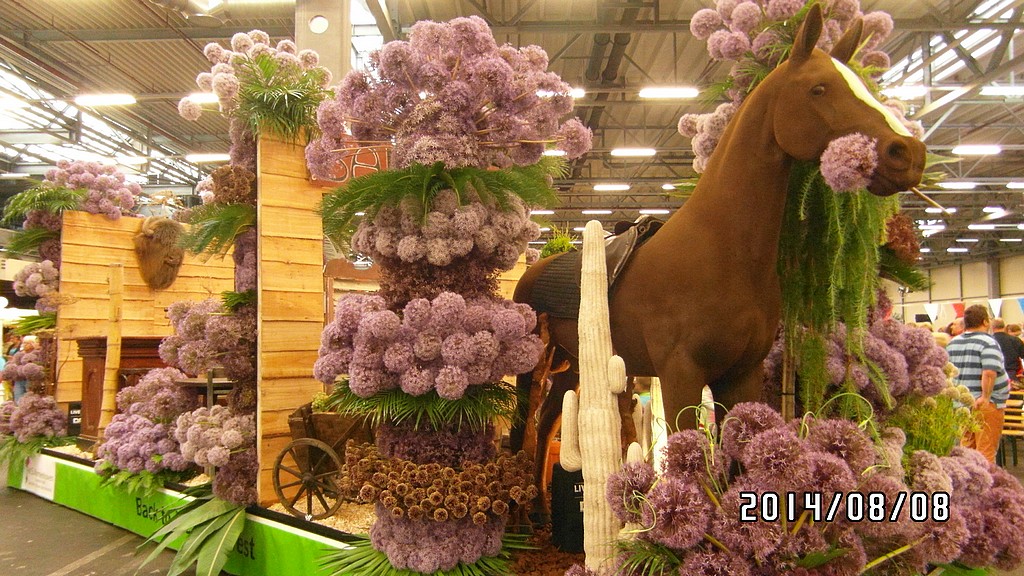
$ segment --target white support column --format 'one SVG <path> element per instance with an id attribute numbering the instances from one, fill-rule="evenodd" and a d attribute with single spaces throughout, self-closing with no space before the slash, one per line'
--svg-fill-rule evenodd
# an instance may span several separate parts
<path id="1" fill-rule="evenodd" d="M 295 40 L 299 49 L 313 49 L 319 53 L 320 63 L 330 71 L 333 77 L 332 85 L 336 84 L 351 70 L 353 57 L 350 0 L 296 0 L 295 9 Z M 315 33 L 310 26 L 313 19 L 318 17 L 326 20 L 327 29 L 320 33 Z"/>

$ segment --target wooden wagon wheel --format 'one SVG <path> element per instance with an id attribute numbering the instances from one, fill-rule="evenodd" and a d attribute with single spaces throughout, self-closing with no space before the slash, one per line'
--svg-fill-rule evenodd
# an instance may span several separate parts
<path id="1" fill-rule="evenodd" d="M 280 503 L 294 516 L 303 518 L 308 521 L 330 517 L 337 511 L 341 504 L 334 478 L 338 474 L 342 464 L 337 454 L 328 444 L 312 438 L 300 438 L 289 443 L 276 458 L 273 470 L 273 484 Z M 319 503 L 323 511 L 315 511 L 314 503 Z"/>

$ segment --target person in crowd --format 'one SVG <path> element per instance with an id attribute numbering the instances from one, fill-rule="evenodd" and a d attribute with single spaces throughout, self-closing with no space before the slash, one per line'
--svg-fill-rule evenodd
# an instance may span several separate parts
<path id="1" fill-rule="evenodd" d="M 972 409 L 981 426 L 977 432 L 968 432 L 961 441 L 964 446 L 977 449 L 990 461 L 994 463 L 1003 424 L 1005 404 L 1009 394 L 1010 386 L 1006 376 L 1002 352 L 997 342 L 988 332 L 991 322 L 985 305 L 976 305 L 966 308 L 964 315 L 965 331 L 952 339 L 946 348 L 950 360 L 960 372 L 954 379 L 954 384 L 966 386 L 976 399 Z"/>
<path id="2" fill-rule="evenodd" d="M 13 333 L 7 333 L 4 338 L 2 358 L 4 367 L 17 352 L 20 348 L 21 342 L 21 338 Z M 4 401 L 13 399 L 13 382 L 4 379 L 0 384 L 0 389 L 3 393 Z"/>
<path id="3" fill-rule="evenodd" d="M 1007 324 L 1006 330 L 1009 335 L 1023 340 L 1022 337 L 1022 329 L 1021 324 L 1013 323 L 1011 324 Z"/>
<path id="4" fill-rule="evenodd" d="M 1024 357 L 1024 342 L 1018 337 L 1009 334 L 1007 328 L 1005 321 L 1001 318 L 995 318 L 991 320 L 992 334 L 999 345 L 1004 357 L 1004 364 L 1006 375 L 1010 380 L 1012 385 L 1019 385 L 1018 373 L 1021 371 L 1021 362 Z"/>

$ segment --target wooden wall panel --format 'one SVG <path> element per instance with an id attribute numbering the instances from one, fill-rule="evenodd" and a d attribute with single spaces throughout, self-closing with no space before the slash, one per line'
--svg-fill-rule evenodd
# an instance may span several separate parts
<path id="1" fill-rule="evenodd" d="M 64 213 L 62 235 L 62 258 L 60 280 L 61 305 L 58 315 L 58 366 L 56 399 L 61 403 L 81 400 L 82 365 L 74 338 L 106 335 L 108 322 L 108 270 L 111 263 L 124 264 L 123 337 L 170 335 L 171 330 L 164 311 L 171 303 L 183 300 L 202 300 L 233 288 L 233 264 L 230 258 L 211 258 L 204 261 L 187 255 L 176 281 L 167 290 L 155 291 L 146 286 L 140 275 L 132 240 L 140 229 L 143 219 L 127 217 L 114 221 L 99 215 L 70 211 Z"/>
<path id="2" fill-rule="evenodd" d="M 262 138 L 258 148 L 259 312 L 257 432 L 260 468 L 257 487 L 261 504 L 276 502 L 271 479 L 274 459 L 290 440 L 287 416 L 324 388 L 313 377 L 313 366 L 316 360 L 323 323 L 323 235 L 321 219 L 314 211 L 324 191 L 308 182 L 302 146 Z"/>

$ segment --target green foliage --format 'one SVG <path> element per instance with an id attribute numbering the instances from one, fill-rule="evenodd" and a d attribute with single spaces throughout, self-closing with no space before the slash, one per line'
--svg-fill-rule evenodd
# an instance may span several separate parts
<path id="1" fill-rule="evenodd" d="M 76 437 L 48 437 L 38 436 L 30 437 L 27 442 L 20 442 L 12 435 L 0 435 L 0 462 L 9 465 L 24 461 L 29 457 L 39 454 L 42 449 L 69 445 L 75 443 Z"/>
<path id="2" fill-rule="evenodd" d="M 949 396 L 943 394 L 930 398 L 926 398 L 921 401 L 901 403 L 888 418 L 886 425 L 903 429 L 907 438 L 903 453 L 909 455 L 918 450 L 925 450 L 940 456 L 947 456 L 967 431 L 976 430 L 978 425 L 969 408 L 962 406 Z"/>
<path id="3" fill-rule="evenodd" d="M 850 550 L 844 548 L 834 548 L 821 552 L 813 552 L 808 554 L 795 564 L 800 567 L 808 569 L 812 569 L 826 564 L 832 560 L 840 557 Z"/>
<path id="4" fill-rule="evenodd" d="M 11 323 L 8 327 L 18 336 L 23 336 L 46 330 L 51 330 L 56 328 L 56 312 L 41 313 L 36 316 L 25 316 Z"/>
<path id="5" fill-rule="evenodd" d="M 86 189 L 71 189 L 63 187 L 37 186 L 16 194 L 9 199 L 4 210 L 4 215 L 0 223 L 10 224 L 25 217 L 28 212 L 38 210 L 56 213 L 60 213 L 66 210 L 75 210 L 86 195 Z"/>
<path id="6" fill-rule="evenodd" d="M 311 401 L 311 407 L 314 412 L 330 412 L 330 402 L 331 396 L 324 392 L 317 392 L 313 397 Z"/>
<path id="7" fill-rule="evenodd" d="M 574 238 L 567 228 L 560 228 L 552 226 L 552 237 L 545 243 L 540 252 L 540 258 L 545 258 L 553 255 L 571 251 L 576 249 L 572 242 Z"/>
<path id="8" fill-rule="evenodd" d="M 335 385 L 326 406 L 330 410 L 346 415 L 369 417 L 374 428 L 383 422 L 399 423 L 412 418 L 417 427 L 425 421 L 434 429 L 446 424 L 465 425 L 481 430 L 493 418 L 514 418 L 517 413 L 517 400 L 515 387 L 505 382 L 499 382 L 470 387 L 462 398 L 455 400 L 442 399 L 434 390 L 419 396 L 413 396 L 399 390 L 387 390 L 364 399 L 351 392 L 347 380 L 342 380 Z"/>
<path id="9" fill-rule="evenodd" d="M 348 548 L 327 551 L 323 556 L 320 563 L 322 573 L 328 576 L 345 576 L 353 574 L 362 574 L 378 576 L 422 576 L 422 573 L 406 569 L 396 569 L 390 563 L 386 555 L 373 547 L 367 535 L 356 535 L 354 540 L 346 542 Z M 479 558 L 476 562 L 469 564 L 459 563 L 454 569 L 435 572 L 429 576 L 506 576 L 511 574 L 511 554 L 516 550 L 526 550 L 534 548 L 526 543 L 528 536 L 506 533 L 502 540 L 502 548 L 497 556 Z"/>
<path id="10" fill-rule="evenodd" d="M 25 254 L 34 251 L 42 244 L 48 240 L 56 239 L 60 237 L 60 232 L 51 230 L 44 228 L 27 228 L 19 231 L 12 236 L 5 249 L 10 253 Z"/>
<path id="11" fill-rule="evenodd" d="M 950 564 L 940 564 L 936 565 L 942 570 L 938 574 L 942 576 L 988 576 L 992 573 L 990 569 L 986 568 L 975 568 L 967 566 L 958 562 Z M 931 572 L 934 574 L 937 572 Z"/>
<path id="12" fill-rule="evenodd" d="M 257 297 L 255 289 L 242 292 L 226 291 L 222 293 L 222 300 L 225 307 L 232 312 L 237 312 L 238 308 L 257 303 Z"/>
<path id="13" fill-rule="evenodd" d="M 232 114 L 243 120 L 254 135 L 270 133 L 295 141 L 304 131 L 310 137 L 319 131 L 315 113 L 321 102 L 332 95 L 331 91 L 322 87 L 325 71 L 320 69 L 302 70 L 292 65 L 282 65 L 280 61 L 267 54 L 259 54 L 255 58 L 243 60 L 234 67 L 239 81 L 238 106 Z"/>
<path id="14" fill-rule="evenodd" d="M 863 360 L 861 335 L 867 321 L 867 310 L 873 303 L 879 280 L 875 272 L 879 267 L 879 245 L 887 219 L 899 209 L 897 196 L 883 198 L 864 192 L 836 193 L 824 182 L 817 163 L 795 162 L 792 170 L 780 241 L 778 269 L 782 282 L 783 318 L 788 350 L 805 351 L 804 338 L 826 338 L 840 321 L 848 328 L 847 348 L 850 356 Z M 810 381 L 812 389 L 801 392 L 805 410 L 818 411 L 824 399 L 823 384 L 828 378 L 823 359 L 804 358 L 797 356 L 801 386 Z M 807 351 L 821 354 L 822 345 L 808 345 Z"/>
<path id="15" fill-rule="evenodd" d="M 155 474 L 145 470 L 138 473 L 132 473 L 125 470 L 118 470 L 109 461 L 102 461 L 96 470 L 103 478 L 100 485 L 113 486 L 130 494 L 141 496 L 148 496 L 161 488 L 167 483 L 180 483 L 193 477 L 197 474 L 193 471 L 177 472 L 169 470 L 164 470 Z"/>
<path id="16" fill-rule="evenodd" d="M 152 542 L 158 545 L 140 565 L 139 570 L 156 558 L 171 543 L 182 542 L 166 576 L 179 576 L 195 563 L 197 576 L 218 576 L 226 562 L 230 551 L 234 548 L 245 522 L 245 507 L 216 498 L 206 492 L 207 488 L 203 487 L 200 494 L 192 501 L 173 509 L 169 515 L 173 520 L 155 532 L 140 547 Z"/>
<path id="17" fill-rule="evenodd" d="M 913 291 L 920 291 L 927 290 L 932 284 L 927 275 L 912 265 L 908 264 L 896 257 L 895 253 L 889 247 L 883 246 L 879 248 L 879 272 L 881 277 L 891 280 Z"/>
<path id="18" fill-rule="evenodd" d="M 256 225 L 256 210 L 254 206 L 243 204 L 229 204 L 209 203 L 193 209 L 190 220 L 191 227 L 183 235 L 179 244 L 193 254 L 226 255 L 232 246 L 236 236 L 244 231 L 246 227 Z"/>
<path id="19" fill-rule="evenodd" d="M 621 539 L 615 542 L 620 557 L 624 557 L 624 562 L 615 574 L 626 574 L 642 576 L 667 576 L 677 574 L 681 565 L 681 561 L 670 548 L 661 544 L 638 538 L 636 539 Z"/>
<path id="20" fill-rule="evenodd" d="M 543 157 L 540 162 L 529 166 L 515 166 L 500 170 L 488 170 L 471 167 L 447 168 L 440 161 L 431 165 L 415 164 L 403 169 L 377 172 L 356 178 L 324 197 L 318 211 L 323 218 L 325 234 L 337 244 L 345 244 L 355 228 L 354 221 L 357 213 L 364 213 L 370 219 L 384 205 L 397 205 L 408 199 L 416 201 L 425 218 L 434 197 L 441 190 L 450 189 L 455 191 L 462 205 L 476 200 L 495 203 L 504 210 L 509 209 L 511 197 L 517 196 L 528 206 L 552 206 L 558 199 L 548 180 L 565 176 L 566 163 L 558 157 Z"/>

